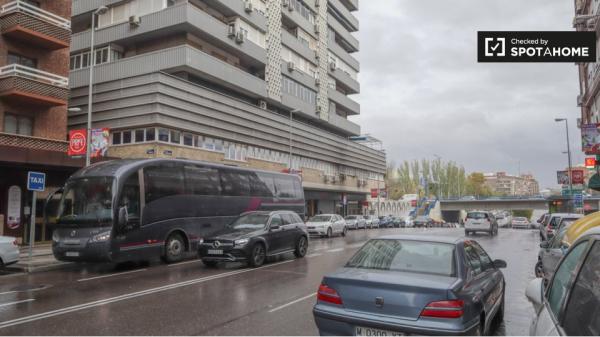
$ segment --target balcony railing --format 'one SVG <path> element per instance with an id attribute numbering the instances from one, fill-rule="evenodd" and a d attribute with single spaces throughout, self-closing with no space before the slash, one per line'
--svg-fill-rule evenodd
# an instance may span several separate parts
<path id="1" fill-rule="evenodd" d="M 21 65 L 17 64 L 12 64 L 0 68 L 0 78 L 15 76 L 34 80 L 55 86 L 63 88 L 68 88 L 68 78 L 47 72 Z"/>
<path id="2" fill-rule="evenodd" d="M 16 0 L 3 5 L 0 9 L 0 15 L 3 15 L 15 12 L 21 12 L 26 13 L 44 21 L 51 23 L 62 28 L 70 30 L 71 28 L 71 21 L 55 14 L 44 10 L 21 0 Z"/>

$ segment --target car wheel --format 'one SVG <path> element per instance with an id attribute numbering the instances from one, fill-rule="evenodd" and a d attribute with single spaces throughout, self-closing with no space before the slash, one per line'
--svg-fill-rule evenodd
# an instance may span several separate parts
<path id="1" fill-rule="evenodd" d="M 347 228 L 345 225 L 341 234 L 343 238 L 344 237 L 345 237 L 347 233 Z"/>
<path id="2" fill-rule="evenodd" d="M 305 236 L 301 236 L 298 241 L 296 245 L 296 247 L 294 253 L 297 258 L 302 258 L 306 255 L 308 247 L 308 242 Z"/>
<path id="3" fill-rule="evenodd" d="M 249 261 L 249 265 L 254 268 L 262 266 L 264 264 L 266 257 L 266 253 L 264 245 L 260 243 L 256 243 L 253 247 L 251 253 L 251 255 Z"/>
<path id="4" fill-rule="evenodd" d="M 178 262 L 182 260 L 185 249 L 185 243 L 181 235 L 177 233 L 174 233 L 170 235 L 165 244 L 165 252 L 164 259 L 167 263 L 171 263 Z"/>
<path id="5" fill-rule="evenodd" d="M 209 268 L 213 268 L 217 267 L 218 262 L 216 261 L 208 261 L 202 260 L 203 264 L 207 267 Z"/>
<path id="6" fill-rule="evenodd" d="M 332 229 L 330 226 L 327 230 L 327 234 L 326 236 L 327 238 L 331 238 L 333 235 Z"/>

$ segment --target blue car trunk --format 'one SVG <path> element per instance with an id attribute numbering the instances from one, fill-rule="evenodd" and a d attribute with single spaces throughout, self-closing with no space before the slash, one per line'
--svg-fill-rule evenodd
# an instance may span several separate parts
<path id="1" fill-rule="evenodd" d="M 455 277 L 418 273 L 351 268 L 344 268 L 333 275 L 325 277 L 324 283 L 336 290 L 343 302 L 343 306 L 346 310 L 385 316 L 392 316 L 403 319 L 412 320 L 417 320 L 425 306 L 431 302 L 449 299 L 453 299 L 451 290 L 460 281 Z"/>

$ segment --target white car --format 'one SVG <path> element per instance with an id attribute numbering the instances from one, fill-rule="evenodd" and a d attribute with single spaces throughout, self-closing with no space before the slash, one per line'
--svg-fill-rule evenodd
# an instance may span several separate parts
<path id="1" fill-rule="evenodd" d="M 311 235 L 317 235 L 322 236 L 331 237 L 336 234 L 340 234 L 343 236 L 345 236 L 347 232 L 347 225 L 344 219 L 340 215 L 334 214 L 323 214 L 312 217 L 306 224 L 308 233 Z"/>
<path id="2" fill-rule="evenodd" d="M 489 212 L 485 211 L 472 211 L 467 213 L 467 215 L 464 227 L 465 229 L 465 235 L 467 236 L 472 233 L 481 232 L 487 232 L 491 236 L 498 235 L 498 225 L 496 221 L 494 216 Z"/>
<path id="3" fill-rule="evenodd" d="M 511 224 L 511 228 L 515 229 L 518 228 L 523 228 L 528 229 L 532 226 L 530 226 L 530 221 L 525 217 L 516 217 L 512 219 Z"/>
<path id="4" fill-rule="evenodd" d="M 569 248 L 568 253 L 563 257 L 545 291 L 542 278 L 533 279 L 526 290 L 526 296 L 533 304 L 536 314 L 530 328 L 529 336 L 557 336 L 561 335 L 578 336 L 598 336 L 600 329 L 600 293 L 597 288 L 600 281 L 600 228 L 595 227 L 584 234 Z"/>
<path id="5" fill-rule="evenodd" d="M 373 215 L 367 215 L 369 216 L 365 216 L 366 220 L 366 226 L 369 228 L 379 228 L 380 226 L 380 221 L 378 217 Z"/>
<path id="6" fill-rule="evenodd" d="M 0 267 L 1 267 L 18 262 L 19 258 L 19 251 L 18 244 L 16 238 L 12 237 L 4 236 L 0 236 Z"/>

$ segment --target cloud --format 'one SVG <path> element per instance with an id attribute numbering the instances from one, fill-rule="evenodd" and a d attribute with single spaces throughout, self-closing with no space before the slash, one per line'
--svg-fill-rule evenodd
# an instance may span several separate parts
<path id="1" fill-rule="evenodd" d="M 505 171 L 516 174 L 518 170 L 535 174 L 542 186 L 556 186 L 555 170 L 564 169 L 567 163 L 564 124 L 555 124 L 554 117 L 568 117 L 570 122 L 571 144 L 575 163 L 584 161 L 579 146 L 579 132 L 574 125 L 580 112 L 575 100 L 579 92 L 577 70 L 573 64 L 478 64 L 476 58 L 476 37 L 479 30 L 572 30 L 571 24 L 574 13 L 572 1 L 523 0 L 449 0 L 443 1 L 421 0 L 373 0 L 361 2 L 359 11 L 361 51 L 356 55 L 361 63 L 361 94 L 355 97 L 361 104 L 362 114 L 353 120 L 361 124 L 363 131 L 383 140 L 389 161 L 399 162 L 406 159 L 432 158 L 436 154 L 464 165 L 467 170 L 488 172 Z"/>

